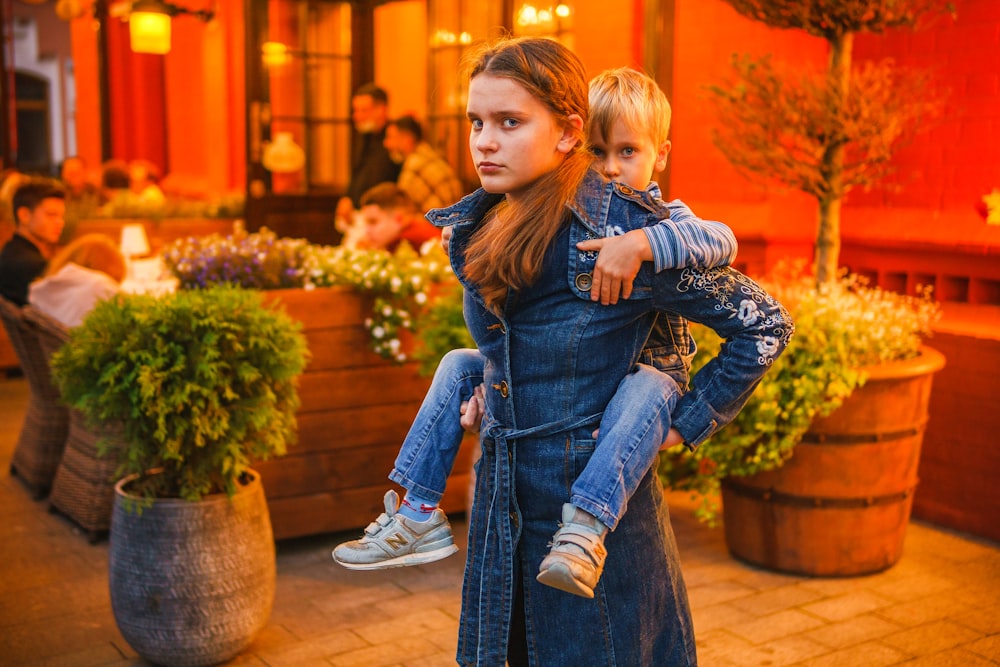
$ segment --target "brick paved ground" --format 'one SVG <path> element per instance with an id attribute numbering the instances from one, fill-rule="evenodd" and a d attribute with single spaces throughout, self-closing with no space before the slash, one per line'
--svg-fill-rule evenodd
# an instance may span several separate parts
<path id="1" fill-rule="evenodd" d="M 689 499 L 672 493 L 671 505 L 694 616 L 701 666 L 874 667 L 905 664 L 914 667 L 974 667 L 1000 663 L 1000 546 L 916 522 L 909 527 L 903 559 L 886 573 L 843 579 L 815 579 L 770 573 L 733 560 L 726 551 L 721 530 L 708 529 L 693 520 Z M 230 665 L 289 667 L 427 667 L 453 664 L 463 558 L 459 556 L 428 566 L 373 573 L 352 573 L 335 566 L 329 558 L 330 547 L 351 534 L 333 534 L 279 542 L 277 593 L 271 621 L 246 652 Z M 6 473 L 27 397 L 24 380 L 0 380 L 0 601 L 0 666 L 145 666 L 116 630 L 107 589 L 107 543 L 92 545 L 66 519 L 49 513 L 46 501 L 32 501 L 19 482 Z M 456 533 L 461 535 L 466 525 L 456 520 Z"/>

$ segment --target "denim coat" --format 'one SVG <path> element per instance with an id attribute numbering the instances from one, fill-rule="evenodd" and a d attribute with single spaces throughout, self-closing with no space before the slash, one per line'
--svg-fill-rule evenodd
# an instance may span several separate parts
<path id="1" fill-rule="evenodd" d="M 502 197 L 479 190 L 449 208 L 432 210 L 426 217 L 437 226 L 455 225 L 450 247 L 452 265 L 466 289 L 464 318 L 485 359 L 486 417 L 483 427 L 464 581 L 457 657 L 459 664 L 503 667 L 509 655 L 512 663 L 547 667 L 590 666 L 696 665 L 694 636 L 674 538 L 655 470 L 650 471 L 636 490 L 617 529 L 606 537 L 607 561 L 593 601 L 538 584 L 535 578 L 573 483 L 594 450 L 592 432 L 622 378 L 635 365 L 658 312 L 670 311 L 711 327 L 728 340 L 721 353 L 693 378 L 693 385 L 674 409 L 674 425 L 693 447 L 733 419 L 771 362 L 784 348 L 794 328 L 786 310 L 751 280 L 733 269 L 654 271 L 647 262 L 636 278 L 631 298 L 609 307 L 590 301 L 589 290 L 597 253 L 577 251 L 576 243 L 584 239 L 605 237 L 611 224 L 619 234 L 655 223 L 662 217 L 661 205 L 626 186 L 607 182 L 593 171 L 578 190 L 571 217 L 549 248 L 540 277 L 531 287 L 510 293 L 499 317 L 486 308 L 475 286 L 463 274 L 465 246 L 485 215 Z"/>

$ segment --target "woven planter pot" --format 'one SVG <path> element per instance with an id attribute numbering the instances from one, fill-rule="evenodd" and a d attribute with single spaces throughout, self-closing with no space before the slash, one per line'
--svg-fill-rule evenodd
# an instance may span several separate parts
<path id="1" fill-rule="evenodd" d="M 733 556 L 778 571 L 817 576 L 854 576 L 882 571 L 900 559 L 917 481 L 917 473 L 933 375 L 945 365 L 942 354 L 925 347 L 918 358 L 865 368 L 869 380 L 826 418 L 817 418 L 794 451 L 794 455 L 780 468 L 750 476 L 723 480 L 723 504 L 726 541 Z"/>
<path id="2" fill-rule="evenodd" d="M 213 665 L 231 659 L 245 649 L 269 619 L 274 598 L 276 570 L 275 549 L 263 487 L 259 475 L 252 473 L 252 480 L 231 499 L 224 495 L 210 496 L 196 503 L 177 499 L 158 499 L 138 513 L 129 505 L 136 500 L 124 491 L 131 477 L 117 483 L 110 538 L 109 580 L 113 614 L 123 636 L 138 654 L 152 663 L 180 667 Z"/>

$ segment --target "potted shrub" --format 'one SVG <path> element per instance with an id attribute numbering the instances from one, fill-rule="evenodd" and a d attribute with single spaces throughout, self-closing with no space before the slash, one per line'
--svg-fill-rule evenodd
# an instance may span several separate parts
<path id="1" fill-rule="evenodd" d="M 298 445 L 289 455 L 256 466 L 265 483 L 274 535 L 277 539 L 363 527 L 381 511 L 388 473 L 430 383 L 411 356 L 414 334 L 420 335 L 422 312 L 454 278 L 442 249 L 435 243 L 420 252 L 403 243 L 394 253 L 312 244 L 303 239 L 279 237 L 266 228 L 250 234 L 240 227 L 232 234 L 179 240 L 165 249 L 164 261 L 183 289 L 200 289 L 212 284 L 233 283 L 261 290 L 265 301 L 277 303 L 300 324 L 313 355 L 299 382 Z M 452 490 L 465 488 L 473 446 L 462 449 L 442 505 L 450 512 L 465 508 L 465 496 Z"/>
<path id="2" fill-rule="evenodd" d="M 713 137 L 720 150 L 741 173 L 764 184 L 774 181 L 804 191 L 818 200 L 813 278 L 777 279 L 768 288 L 791 308 L 797 330 L 789 349 L 765 377 L 751 402 L 734 422 L 688 458 L 673 452 L 664 457 L 662 475 L 673 486 L 711 492 L 722 481 L 724 519 L 729 550 L 736 556 L 773 569 L 818 575 L 848 575 L 882 570 L 898 560 L 912 500 L 932 374 L 944 365 L 941 355 L 920 345 L 936 310 L 928 302 L 867 288 L 838 270 L 842 197 L 854 187 L 872 185 L 892 169 L 891 155 L 940 111 L 943 103 L 929 92 L 928 76 L 896 67 L 891 59 L 852 67 L 852 45 L 856 33 L 917 26 L 950 6 L 945 0 L 854 0 L 832 3 L 822 0 L 724 0 L 741 14 L 776 28 L 800 29 L 829 43 L 827 70 L 816 73 L 774 64 L 769 58 L 734 57 L 735 80 L 711 89 L 720 117 Z M 702 508 L 703 517 L 715 516 L 710 505 Z"/>
<path id="3" fill-rule="evenodd" d="M 259 476 L 251 467 L 255 462 L 283 454 L 295 435 L 298 379 L 308 356 L 298 325 L 283 313 L 266 306 L 259 293 L 224 285 L 203 290 L 180 291 L 166 296 L 123 295 L 99 304 L 52 358 L 53 374 L 65 400 L 90 422 L 119 424 L 122 440 L 109 452 L 119 463 L 110 537 L 109 583 L 114 614 L 123 636 L 141 656 L 157 664 L 209 666 L 237 655 L 267 622 L 274 596 L 275 559 L 270 520 Z"/>
<path id="4" fill-rule="evenodd" d="M 737 557 L 775 569 L 812 574 L 854 574 L 886 568 L 898 559 L 912 498 L 932 372 L 944 365 L 940 354 L 922 345 L 940 311 L 929 295 L 907 296 L 869 287 L 852 275 L 816 288 L 812 277 L 798 269 L 760 281 L 791 311 L 797 331 L 784 354 L 774 363 L 734 422 L 691 452 L 676 447 L 661 455 L 659 473 L 667 486 L 700 495 L 699 518 L 713 525 L 718 520 L 720 487 L 728 545 Z M 694 331 L 699 348 L 694 367 L 698 368 L 716 353 L 721 342 L 711 331 L 695 326 Z"/>

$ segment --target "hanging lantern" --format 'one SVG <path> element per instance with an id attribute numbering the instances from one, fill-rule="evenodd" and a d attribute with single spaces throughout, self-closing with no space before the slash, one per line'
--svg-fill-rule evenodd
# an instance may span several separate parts
<path id="1" fill-rule="evenodd" d="M 136 2 L 129 17 L 130 43 L 132 51 L 139 53 L 146 53 L 163 55 L 169 53 L 171 46 L 171 16 L 167 8 L 158 2 Z"/>

